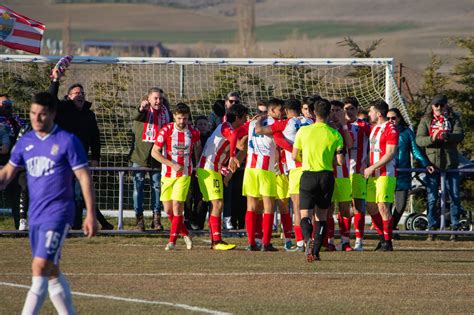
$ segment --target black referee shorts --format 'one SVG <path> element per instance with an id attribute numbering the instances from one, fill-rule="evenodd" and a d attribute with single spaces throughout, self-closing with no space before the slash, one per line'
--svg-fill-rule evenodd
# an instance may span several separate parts
<path id="1" fill-rule="evenodd" d="M 312 209 L 316 206 L 322 209 L 328 209 L 331 204 L 335 181 L 334 176 L 332 171 L 319 171 L 321 172 L 304 171 L 300 180 L 300 209 Z"/>

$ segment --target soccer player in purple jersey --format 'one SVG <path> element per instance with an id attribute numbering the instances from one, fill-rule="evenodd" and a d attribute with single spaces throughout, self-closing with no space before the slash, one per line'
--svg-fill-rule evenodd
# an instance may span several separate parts
<path id="1" fill-rule="evenodd" d="M 69 285 L 59 268 L 59 260 L 63 244 L 74 218 L 75 204 L 72 184 L 73 176 L 77 177 L 84 195 L 87 213 L 84 223 L 84 234 L 90 237 L 97 233 L 97 225 L 94 208 L 95 199 L 87 159 L 83 146 L 77 137 L 59 128 L 54 122 L 56 111 L 56 101 L 50 93 L 42 92 L 33 96 L 29 114 L 33 130 L 25 134 L 16 144 L 12 151 L 9 163 L 0 170 L 0 188 L 4 189 L 22 167 L 26 169 L 30 196 L 29 213 L 29 236 L 33 259 L 32 264 L 32 285 L 27 295 L 22 314 L 38 314 L 48 292 L 51 300 L 59 314 L 73 314 L 74 310 Z"/>

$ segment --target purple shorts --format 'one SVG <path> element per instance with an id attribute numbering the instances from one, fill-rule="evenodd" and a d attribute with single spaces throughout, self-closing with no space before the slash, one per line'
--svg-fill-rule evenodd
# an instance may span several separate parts
<path id="1" fill-rule="evenodd" d="M 35 257 L 43 258 L 50 261 L 57 265 L 59 261 L 62 246 L 70 228 L 70 224 L 63 222 L 52 222 L 50 223 L 44 223 L 36 225 L 30 225 L 29 230 L 29 236 L 33 259 Z"/>

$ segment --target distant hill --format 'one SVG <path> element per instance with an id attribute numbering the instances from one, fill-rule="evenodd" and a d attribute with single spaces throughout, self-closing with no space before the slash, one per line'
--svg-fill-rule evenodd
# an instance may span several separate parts
<path id="1" fill-rule="evenodd" d="M 224 4 L 233 3 L 235 0 L 51 0 L 52 3 L 61 4 L 93 3 L 114 3 L 137 4 L 146 4 L 167 6 L 172 7 L 184 9 L 200 9 Z"/>

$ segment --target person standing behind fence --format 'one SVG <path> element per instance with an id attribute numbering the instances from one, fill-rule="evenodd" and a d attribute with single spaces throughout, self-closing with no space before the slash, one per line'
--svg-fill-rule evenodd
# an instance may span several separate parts
<path id="1" fill-rule="evenodd" d="M 159 168 L 162 166 L 152 157 L 151 151 L 161 128 L 170 122 L 170 114 L 167 101 L 164 97 L 164 91 L 160 88 L 154 87 L 149 89 L 147 95 L 143 100 L 132 118 L 133 124 L 134 141 L 131 156 L 133 167 L 149 167 L 158 169 L 149 172 L 151 184 L 151 206 L 153 213 L 153 218 L 151 228 L 157 230 L 164 230 L 161 221 L 161 216 L 160 197 L 161 187 L 160 183 L 161 175 Z M 144 187 L 145 171 L 133 171 L 134 181 L 133 199 L 137 229 L 145 232 L 145 223 L 143 215 Z"/>
<path id="2" fill-rule="evenodd" d="M 396 107 L 389 110 L 386 118 L 393 123 L 397 128 L 400 134 L 399 137 L 399 143 L 397 153 L 395 157 L 396 164 L 398 168 L 412 168 L 412 162 L 411 155 L 420 162 L 422 166 L 426 168 L 429 173 L 433 173 L 434 168 L 424 154 L 416 144 L 414 132 L 408 126 L 400 112 Z M 408 193 L 412 186 L 411 181 L 411 172 L 398 172 L 395 194 L 395 202 L 392 213 L 393 221 L 393 229 L 398 230 L 398 224 L 405 210 L 408 197 Z M 395 239 L 399 239 L 398 235 L 394 233 L 393 238 Z"/>
<path id="3" fill-rule="evenodd" d="M 166 125 L 161 129 L 152 149 L 152 157 L 162 164 L 161 180 L 162 184 L 160 198 L 163 203 L 165 212 L 167 213 L 171 222 L 170 239 L 164 250 L 174 250 L 176 241 L 178 234 L 182 235 L 186 244 L 186 248 L 190 250 L 193 246 L 191 238 L 188 231 L 183 222 L 184 203 L 189 189 L 193 167 L 191 157 L 193 152 L 197 161 L 201 155 L 202 151 L 200 139 L 200 132 L 188 123 L 191 112 L 189 106 L 183 103 L 178 103 L 173 110 L 173 116 L 174 122 Z"/>
<path id="4" fill-rule="evenodd" d="M 99 165 L 101 151 L 100 140 L 100 133 L 95 114 L 91 109 L 92 103 L 85 100 L 85 94 L 83 86 L 78 83 L 71 85 L 68 89 L 67 94 L 62 101 L 58 99 L 58 95 L 60 80 L 66 69 L 61 70 L 55 66 L 51 73 L 52 80 L 49 87 L 48 92 L 56 98 L 58 106 L 56 117 L 56 123 L 62 128 L 78 137 L 82 144 L 86 153 L 91 152 L 90 163 L 91 167 L 98 167 Z M 84 200 L 79 183 L 76 179 L 74 183 L 76 198 L 76 215 L 72 229 L 81 229 L 83 218 Z M 96 203 L 96 215 L 98 220 L 102 227 L 102 230 L 110 230 L 114 228 L 105 218 L 100 211 Z"/>
<path id="5" fill-rule="evenodd" d="M 459 164 L 459 153 L 457 147 L 463 140 L 465 136 L 462 123 L 458 114 L 454 112 L 448 104 L 448 98 L 444 95 L 440 94 L 435 96 L 428 107 L 425 115 L 421 120 L 417 130 L 416 142 L 420 147 L 424 148 L 429 160 L 434 166 L 442 171 L 448 170 L 457 169 Z M 460 195 L 460 174 L 457 172 L 446 172 L 446 188 L 451 201 L 450 205 L 451 227 L 453 231 L 459 229 L 459 221 L 461 212 Z M 440 173 L 433 173 L 426 176 L 428 200 L 428 227 L 430 231 L 439 228 L 439 217 L 436 210 L 439 197 Z M 427 240 L 434 240 L 434 235 L 429 235 Z M 455 241 L 457 236 L 452 235 L 450 240 Z"/>
<path id="6" fill-rule="evenodd" d="M 25 126 L 26 123 L 17 115 L 13 113 L 13 103 L 8 94 L 0 94 L 0 122 L 6 127 L 10 141 L 7 153 L 0 155 L 0 165 L 4 165 L 7 163 L 10 156 L 10 152 L 15 144 L 17 136 L 21 128 Z M 7 202 L 11 208 L 15 227 L 15 229 L 19 229 L 20 223 L 20 209 L 19 205 L 20 187 L 18 183 L 18 176 L 11 181 L 5 192 Z"/>

